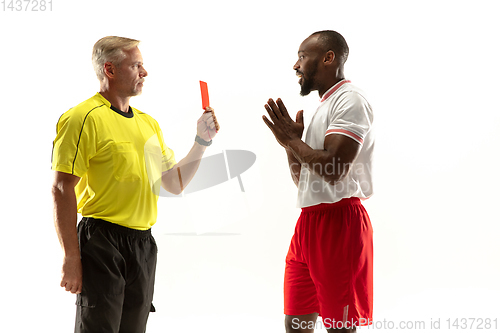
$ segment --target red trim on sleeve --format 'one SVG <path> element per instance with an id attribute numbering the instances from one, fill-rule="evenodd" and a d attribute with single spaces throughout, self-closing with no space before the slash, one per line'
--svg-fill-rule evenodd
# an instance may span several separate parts
<path id="1" fill-rule="evenodd" d="M 353 138 L 353 139 L 357 141 L 361 144 L 363 144 L 363 139 L 359 136 L 349 131 L 341 129 L 331 129 L 326 131 L 325 136 L 331 134 L 337 133 L 339 134 L 343 134 Z"/>
<path id="2" fill-rule="evenodd" d="M 329 97 L 336 91 L 344 84 L 347 83 L 351 83 L 351 81 L 349 80 L 342 80 L 332 87 L 322 98 L 320 102 L 323 102 Z"/>

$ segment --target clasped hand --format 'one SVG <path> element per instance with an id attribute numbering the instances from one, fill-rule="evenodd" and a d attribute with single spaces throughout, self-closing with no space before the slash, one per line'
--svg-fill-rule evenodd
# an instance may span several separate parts
<path id="1" fill-rule="evenodd" d="M 268 113 L 271 120 L 269 120 L 264 114 L 263 120 L 273 133 L 279 144 L 287 149 L 290 142 L 295 139 L 301 139 L 304 129 L 303 114 L 302 110 L 297 113 L 295 123 L 290 117 L 281 99 L 279 97 L 275 103 L 273 99 L 269 99 L 266 105 L 264 106 Z"/>

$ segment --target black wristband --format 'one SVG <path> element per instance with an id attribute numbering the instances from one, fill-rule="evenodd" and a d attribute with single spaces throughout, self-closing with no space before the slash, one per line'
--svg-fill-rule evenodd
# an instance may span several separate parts
<path id="1" fill-rule="evenodd" d="M 208 142 L 203 139 L 197 135 L 196 136 L 195 141 L 199 143 L 201 145 L 206 146 L 210 146 L 212 144 L 212 140 L 208 141 Z"/>

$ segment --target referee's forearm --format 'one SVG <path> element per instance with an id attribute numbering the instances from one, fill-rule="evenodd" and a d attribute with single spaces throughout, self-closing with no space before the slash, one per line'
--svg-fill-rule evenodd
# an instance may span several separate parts
<path id="1" fill-rule="evenodd" d="M 173 168 L 169 171 L 162 174 L 162 182 L 163 188 L 171 193 L 178 195 L 183 191 L 195 175 L 197 171 L 204 153 L 207 147 L 199 144 L 195 142 L 189 153 Z"/>
<path id="2" fill-rule="evenodd" d="M 80 257 L 80 253 L 77 235 L 76 224 L 77 226 L 77 209 L 76 198 L 74 188 L 70 186 L 54 185 L 52 188 L 52 192 L 54 203 L 54 222 L 57 234 L 65 257 Z"/>
<path id="3" fill-rule="evenodd" d="M 180 175 L 183 187 L 182 186 L 182 191 L 188 185 L 196 173 L 200 164 L 202 158 L 207 147 L 199 144 L 196 141 L 190 151 L 184 159 L 180 161 L 179 165 L 180 171 Z"/>

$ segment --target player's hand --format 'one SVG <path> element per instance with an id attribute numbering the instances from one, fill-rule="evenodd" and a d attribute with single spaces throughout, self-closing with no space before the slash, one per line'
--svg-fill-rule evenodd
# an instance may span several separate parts
<path id="1" fill-rule="evenodd" d="M 77 294 L 81 293 L 82 289 L 82 266 L 80 257 L 64 257 L 62 269 L 62 273 L 61 282 L 60 286 L 64 288 L 73 294 Z"/>
<path id="2" fill-rule="evenodd" d="M 269 99 L 265 107 L 271 119 L 270 121 L 264 114 L 263 120 L 273 133 L 279 144 L 286 148 L 288 148 L 289 141 L 296 139 L 301 139 L 304 130 L 303 111 L 297 112 L 295 123 L 289 115 L 281 99 L 277 98 L 276 104 L 273 99 Z"/>
<path id="3" fill-rule="evenodd" d="M 216 117 L 214 111 L 215 110 L 208 106 L 202 116 L 198 119 L 197 128 L 197 135 L 204 140 L 208 142 L 212 140 L 220 129 L 220 127 Z"/>

